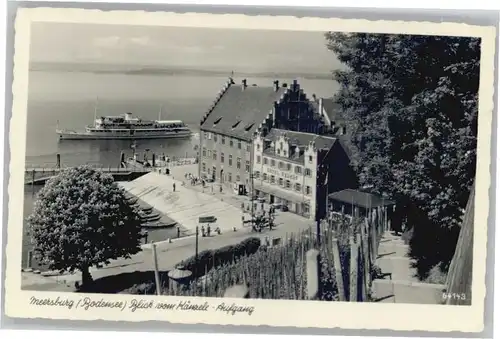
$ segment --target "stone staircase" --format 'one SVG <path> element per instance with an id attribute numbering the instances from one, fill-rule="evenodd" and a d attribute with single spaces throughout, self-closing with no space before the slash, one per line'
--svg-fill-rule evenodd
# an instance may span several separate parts
<path id="1" fill-rule="evenodd" d="M 416 271 L 412 266 L 412 259 L 407 256 L 409 245 L 399 236 L 395 236 L 389 232 L 385 232 L 380 242 L 376 264 L 382 271 L 383 278 L 374 280 L 373 283 L 373 296 L 376 302 L 391 303 L 407 303 L 430 304 L 440 304 L 442 299 L 442 293 L 445 285 L 422 283 L 415 276 Z"/>

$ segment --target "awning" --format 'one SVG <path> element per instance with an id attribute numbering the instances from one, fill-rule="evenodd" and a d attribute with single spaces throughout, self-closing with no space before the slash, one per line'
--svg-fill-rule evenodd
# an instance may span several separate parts
<path id="1" fill-rule="evenodd" d="M 341 191 L 329 194 L 328 198 L 339 202 L 369 209 L 386 206 L 394 205 L 395 202 L 377 195 L 372 194 L 351 189 L 346 189 Z"/>
<path id="2" fill-rule="evenodd" d="M 254 183 L 254 189 L 264 192 L 268 194 L 271 194 L 277 197 L 296 203 L 305 203 L 310 204 L 310 198 L 303 197 L 301 194 L 296 193 L 283 189 L 266 184 Z"/>

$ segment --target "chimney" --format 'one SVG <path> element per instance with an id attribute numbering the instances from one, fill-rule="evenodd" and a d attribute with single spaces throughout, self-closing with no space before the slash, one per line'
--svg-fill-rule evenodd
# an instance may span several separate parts
<path id="1" fill-rule="evenodd" d="M 279 89 L 279 82 L 280 81 L 276 80 L 273 82 L 274 86 L 274 91 L 278 91 Z"/>
<path id="2" fill-rule="evenodd" d="M 244 90 L 247 86 L 247 81 L 248 80 L 244 79 L 242 81 L 242 90 Z"/>

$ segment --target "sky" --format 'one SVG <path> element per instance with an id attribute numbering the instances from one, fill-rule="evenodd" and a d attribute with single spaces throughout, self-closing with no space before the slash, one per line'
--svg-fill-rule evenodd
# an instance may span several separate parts
<path id="1" fill-rule="evenodd" d="M 35 62 L 96 63 L 123 65 L 177 67 L 225 70 L 230 68 L 236 72 L 241 71 L 285 72 L 294 71 L 317 73 L 329 72 L 341 66 L 333 53 L 327 50 L 323 32 L 277 31 L 222 29 L 146 26 L 57 23 L 34 23 L 32 27 L 30 53 L 30 61 Z"/>

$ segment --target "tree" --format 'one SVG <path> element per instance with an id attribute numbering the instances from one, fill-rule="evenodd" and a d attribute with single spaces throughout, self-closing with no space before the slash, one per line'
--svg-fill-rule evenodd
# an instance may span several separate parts
<path id="1" fill-rule="evenodd" d="M 334 72 L 334 78 L 342 87 L 333 99 L 341 106 L 346 119 L 349 123 L 349 143 L 354 155 L 353 163 L 361 184 L 372 192 L 389 196 L 397 201 L 408 226 L 412 227 L 414 236 L 411 243 L 411 254 L 416 259 L 419 275 L 424 278 L 431 266 L 439 264 L 445 271 L 454 252 L 459 227 L 475 173 L 476 156 L 480 42 L 478 38 L 405 35 L 326 33 L 327 46 L 347 68 Z"/>
<path id="2" fill-rule="evenodd" d="M 67 270 L 71 272 L 79 269 L 82 273 L 82 282 L 84 286 L 93 280 L 89 270 L 92 266 L 109 264 L 110 260 L 122 257 L 128 258 L 140 251 L 140 238 L 142 237 L 141 220 L 138 209 L 127 201 L 124 191 L 113 181 L 113 177 L 85 166 L 62 170 L 58 175 L 50 179 L 39 193 L 32 214 L 28 217 L 28 222 L 31 232 L 35 255 L 51 269 L 63 271 Z"/>

